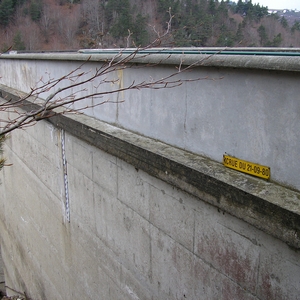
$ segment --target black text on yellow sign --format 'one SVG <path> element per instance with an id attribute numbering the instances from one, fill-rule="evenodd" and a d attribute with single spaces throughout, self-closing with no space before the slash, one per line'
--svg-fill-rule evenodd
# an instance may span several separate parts
<path id="1" fill-rule="evenodd" d="M 264 166 L 250 162 L 238 159 L 239 158 L 232 157 L 227 155 L 223 155 L 223 164 L 227 167 L 246 173 L 252 175 L 262 178 L 267 179 L 271 178 L 270 177 L 270 167 Z"/>

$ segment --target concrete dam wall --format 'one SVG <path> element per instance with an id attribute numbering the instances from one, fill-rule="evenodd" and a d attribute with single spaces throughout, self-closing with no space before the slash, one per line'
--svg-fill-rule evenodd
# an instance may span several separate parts
<path id="1" fill-rule="evenodd" d="M 297 176 L 299 168 L 300 133 L 299 71 L 294 58 L 222 57 L 213 56 L 201 61 L 201 65 L 189 72 L 189 78 L 210 78 L 194 82 L 186 82 L 174 89 L 154 91 L 146 90 L 115 95 L 126 101 L 116 104 L 109 103 L 85 110 L 85 114 L 59 115 L 23 130 L 14 131 L 6 141 L 5 156 L 12 166 L 4 168 L 0 174 L 0 237 L 7 293 L 24 292 L 33 299 L 283 299 L 298 299 L 300 290 L 300 204 L 299 181 Z M 3 99 L 17 98 L 45 74 L 55 77 L 65 74 L 87 58 L 84 54 L 17 54 L 1 56 L 0 73 L 8 75 L 1 78 L 1 94 Z M 221 162 L 225 152 L 237 157 L 271 167 L 271 180 L 267 181 L 226 168 Z M 114 72 L 124 85 L 135 79 L 169 74 L 182 58 L 171 56 L 173 60 L 149 69 L 141 68 Z M 83 66 L 86 70 L 97 68 L 104 58 L 100 55 L 93 55 L 89 62 Z M 191 63 L 195 58 L 185 57 L 185 63 Z"/>

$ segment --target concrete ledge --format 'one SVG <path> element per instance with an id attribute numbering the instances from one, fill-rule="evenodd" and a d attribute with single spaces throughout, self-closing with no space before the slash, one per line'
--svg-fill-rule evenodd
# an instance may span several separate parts
<path id="1" fill-rule="evenodd" d="M 148 64 L 185 65 L 183 66 L 191 65 L 207 67 L 226 68 L 255 69 L 278 71 L 283 71 L 300 72 L 300 54 L 297 56 L 249 55 L 222 55 L 195 54 L 158 54 L 137 54 L 129 61 L 133 63 Z M 40 60 L 47 60 L 80 61 L 109 61 L 113 59 L 117 60 L 125 57 L 129 54 L 124 54 L 120 56 L 112 53 L 92 53 L 60 52 L 62 53 L 57 52 L 53 53 L 29 53 L 1 54 L 0 59 Z M 242 48 L 243 51 L 253 51 L 256 49 L 250 48 Z M 274 52 L 274 49 L 269 49 L 269 52 Z M 283 49 L 282 52 L 287 52 L 287 49 Z M 295 53 L 300 49 L 294 49 Z"/>
<path id="2" fill-rule="evenodd" d="M 131 164 L 136 168 L 145 172 L 193 195 L 244 221 L 283 241 L 295 249 L 300 249 L 300 193 L 275 184 L 228 169 L 221 164 L 206 158 L 116 127 L 84 115 L 57 115 L 48 120 L 54 125 L 67 131 L 71 134 Z M 20 93 L 1 85 L 0 89 L 2 97 L 9 99 L 18 99 Z M 35 104 L 28 102 L 28 106 L 21 107 L 31 110 Z"/>

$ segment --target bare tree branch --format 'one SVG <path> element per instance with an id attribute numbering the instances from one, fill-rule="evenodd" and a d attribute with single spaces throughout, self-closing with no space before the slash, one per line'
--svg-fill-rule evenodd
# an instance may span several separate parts
<path id="1" fill-rule="evenodd" d="M 113 76 L 116 72 L 127 69 L 138 68 L 142 66 L 134 64 L 134 59 L 138 57 L 140 59 L 152 55 L 148 50 L 158 46 L 165 37 L 170 33 L 172 17 L 170 9 L 169 12 L 170 18 L 166 30 L 162 35 L 156 32 L 157 37 L 152 43 L 145 47 L 138 47 L 134 49 L 122 49 L 118 52 L 109 60 L 103 63 L 100 67 L 95 70 L 84 71 L 83 68 L 90 62 L 91 56 L 84 62 L 66 74 L 58 78 L 52 78 L 50 74 L 46 73 L 47 79 L 41 77 L 34 87 L 31 87 L 30 92 L 25 95 L 20 95 L 19 99 L 6 99 L 0 103 L 0 112 L 6 112 L 7 119 L 0 120 L 0 137 L 16 129 L 34 125 L 38 121 L 49 118 L 58 114 L 78 113 L 87 108 L 90 108 L 108 103 L 122 103 L 125 99 L 116 101 L 108 100 L 103 100 L 104 96 L 108 96 L 122 92 L 133 90 L 151 89 L 155 90 L 178 87 L 185 82 L 197 81 L 210 78 L 206 77 L 202 78 L 184 79 L 178 77 L 179 74 L 189 71 L 211 56 L 203 58 L 192 64 L 185 66 L 183 59 L 171 74 L 159 79 L 149 78 L 148 80 L 138 82 L 134 81 L 124 87 L 120 83 L 120 79 Z M 163 60 L 156 63 L 143 65 L 144 68 L 153 67 L 163 62 Z M 93 83 L 94 91 L 90 93 L 85 85 Z M 96 101 L 92 104 L 83 104 L 85 99 L 93 99 Z M 81 108 L 74 108 L 74 103 L 83 103 Z M 44 101 L 42 97 L 45 93 L 49 94 Z M 129 32 L 128 40 L 132 34 Z M 9 117 L 11 112 L 14 117 Z M 166 61 L 170 56 L 165 57 Z"/>

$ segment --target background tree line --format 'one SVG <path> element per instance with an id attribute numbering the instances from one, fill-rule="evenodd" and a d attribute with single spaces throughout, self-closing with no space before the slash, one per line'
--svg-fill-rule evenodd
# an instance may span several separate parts
<path id="1" fill-rule="evenodd" d="M 284 18 L 276 14 L 269 14 L 267 7 L 240 0 L 237 3 L 221 0 L 84 0 L 0 0 L 0 45 L 2 51 L 11 46 L 16 50 L 62 50 L 67 49 L 145 46 L 160 32 L 164 30 L 170 17 L 168 11 L 170 7 L 173 16 L 172 27 L 166 46 L 188 46 L 199 47 L 216 46 L 225 47 L 244 46 L 300 47 L 300 19 L 291 24 Z"/>

